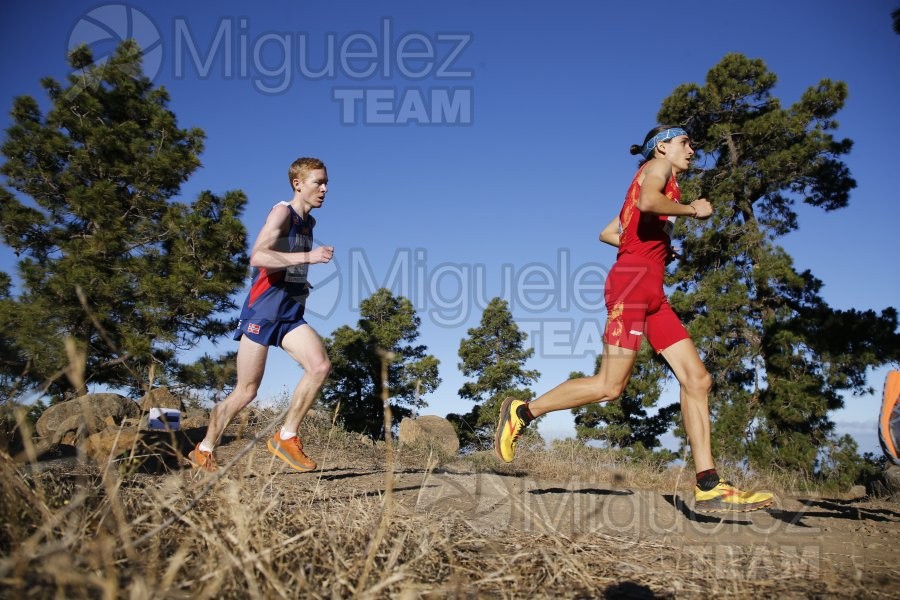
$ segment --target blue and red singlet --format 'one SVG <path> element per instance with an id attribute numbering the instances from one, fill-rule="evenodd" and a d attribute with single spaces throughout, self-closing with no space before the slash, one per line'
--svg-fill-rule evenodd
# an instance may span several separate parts
<path id="1" fill-rule="evenodd" d="M 253 283 L 243 306 L 240 318 L 242 322 L 247 321 L 261 322 L 297 321 L 303 318 L 305 303 L 310 287 L 307 280 L 309 264 L 293 265 L 283 269 L 270 269 L 262 268 L 254 269 L 252 275 Z M 291 224 L 285 236 L 276 243 L 275 250 L 282 252 L 310 252 L 313 246 L 313 230 L 316 220 L 309 214 L 305 220 L 286 202 L 280 202 L 279 205 L 287 205 L 290 211 Z"/>

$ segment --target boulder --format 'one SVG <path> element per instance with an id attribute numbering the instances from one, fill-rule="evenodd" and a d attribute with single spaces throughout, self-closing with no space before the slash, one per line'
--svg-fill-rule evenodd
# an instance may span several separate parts
<path id="1" fill-rule="evenodd" d="M 111 457 L 117 456 L 131 449 L 140 440 L 141 432 L 135 427 L 120 429 L 105 429 L 88 437 L 85 447 L 85 451 L 89 457 L 99 464 L 103 464 Z"/>
<path id="2" fill-rule="evenodd" d="M 48 441 L 58 438 L 63 437 L 63 433 L 56 433 L 61 430 L 72 431 L 74 422 L 80 420 L 91 434 L 98 431 L 97 418 L 105 425 L 111 421 L 116 425 L 121 424 L 125 418 L 138 418 L 141 412 L 139 405 L 133 401 L 118 394 L 110 393 L 96 393 L 85 395 L 75 399 L 59 403 L 49 407 L 41 415 L 37 421 L 36 428 L 38 435 Z M 72 417 L 79 417 L 73 421 Z M 78 426 L 73 429 L 77 430 Z"/>
<path id="3" fill-rule="evenodd" d="M 425 415 L 414 419 L 404 418 L 400 423 L 398 436 L 399 444 L 409 446 L 422 446 L 435 448 L 447 455 L 452 456 L 457 454 L 460 446 L 458 437 L 452 424 L 445 418 L 434 415 Z"/>
<path id="4" fill-rule="evenodd" d="M 853 485 L 850 489 L 846 495 L 847 499 L 857 500 L 865 498 L 867 495 L 867 491 L 865 486 L 861 485 Z"/>
<path id="5" fill-rule="evenodd" d="M 181 425 L 181 430 L 189 429 L 206 428 L 209 423 L 209 411 L 195 408 L 196 409 L 191 409 L 182 414 Z"/>
<path id="6" fill-rule="evenodd" d="M 143 413 L 147 413 L 152 408 L 171 408 L 184 412 L 184 407 L 181 399 L 172 394 L 165 386 L 153 389 L 142 397 L 139 402 L 140 408 Z"/>
<path id="7" fill-rule="evenodd" d="M 895 500 L 900 500 L 900 466 L 891 464 L 889 463 L 884 472 L 884 485 L 890 497 Z"/>
<path id="8" fill-rule="evenodd" d="M 107 422 L 96 415 L 73 414 L 64 420 L 57 428 L 49 439 L 51 444 L 59 444 L 77 446 L 88 438 L 90 435 L 103 430 L 107 428 Z"/>

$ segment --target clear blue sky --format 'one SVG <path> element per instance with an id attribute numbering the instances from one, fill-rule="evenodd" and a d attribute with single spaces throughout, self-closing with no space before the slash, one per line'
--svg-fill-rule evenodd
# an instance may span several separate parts
<path id="1" fill-rule="evenodd" d="M 459 399 L 458 344 L 492 295 L 504 294 L 537 352 L 527 366 L 541 371 L 536 393 L 550 389 L 574 370 L 591 371 L 605 317 L 600 290 L 615 251 L 596 242 L 598 232 L 618 210 L 636 163 L 627 148 L 653 126 L 661 102 L 680 83 L 699 82 L 728 51 L 762 59 L 779 80 L 775 93 L 786 107 L 823 78 L 847 82 L 850 94 L 836 135 L 855 140 L 846 162 L 858 183 L 847 209 L 829 214 L 799 206 L 800 230 L 781 241 L 801 270 L 808 268 L 825 283 L 823 296 L 835 308 L 881 309 L 899 304 L 898 241 L 894 220 L 896 155 L 892 150 L 900 88 L 900 37 L 892 33 L 890 17 L 897 0 L 726 3 L 720 2 L 538 2 L 527 0 L 439 2 L 258 2 L 173 2 L 89 3 L 36 1 L 5 6 L 0 51 L 4 129 L 14 95 L 28 94 L 46 102 L 38 83 L 42 76 L 66 77 L 65 50 L 77 39 L 92 43 L 97 57 L 105 56 L 123 35 L 133 35 L 149 51 L 144 70 L 169 91 L 181 126 L 204 128 L 207 136 L 202 168 L 182 188 L 182 200 L 189 201 L 201 190 L 245 190 L 250 200 L 244 220 L 252 239 L 272 204 L 289 197 L 286 168 L 299 155 L 317 155 L 327 162 L 331 182 L 326 205 L 318 211 L 318 239 L 337 248 L 333 265 L 310 269 L 314 285 L 310 321 L 323 336 L 358 318 L 358 302 L 383 283 L 412 298 L 422 319 L 421 340 L 441 361 L 442 387 L 428 399 L 427 413 L 467 412 L 471 405 Z M 853 398 L 832 418 L 859 440 L 862 451 L 876 451 L 875 420 L 886 369 L 871 374 L 874 395 Z M 273 352 L 261 395 L 264 400 L 293 387 L 299 372 L 281 352 Z M 546 438 L 573 434 L 571 414 L 559 412 L 546 418 L 541 429 Z M 10 251 L 0 247 L 0 268 L 12 273 Z M 213 352 L 234 349 L 234 343 L 224 339 Z"/>

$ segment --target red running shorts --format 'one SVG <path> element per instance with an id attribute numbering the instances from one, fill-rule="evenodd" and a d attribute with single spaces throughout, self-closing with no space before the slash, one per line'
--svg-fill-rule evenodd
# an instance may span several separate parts
<path id="1" fill-rule="evenodd" d="M 638 351 L 643 335 L 657 353 L 690 336 L 671 307 L 663 291 L 664 267 L 627 253 L 618 259 L 607 276 L 604 293 L 608 312 L 608 318 L 603 340 L 610 345 Z"/>

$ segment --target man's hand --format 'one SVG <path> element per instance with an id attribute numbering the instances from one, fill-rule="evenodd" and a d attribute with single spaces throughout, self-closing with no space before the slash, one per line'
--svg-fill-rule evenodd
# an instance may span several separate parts
<path id="1" fill-rule="evenodd" d="M 706 198 L 701 198 L 691 203 L 690 206 L 694 208 L 695 212 L 694 218 L 704 220 L 709 218 L 712 214 L 712 205 Z"/>
<path id="2" fill-rule="evenodd" d="M 334 250 L 334 246 L 319 246 L 309 252 L 309 263 L 312 264 L 326 263 L 330 262 L 333 256 Z"/>

